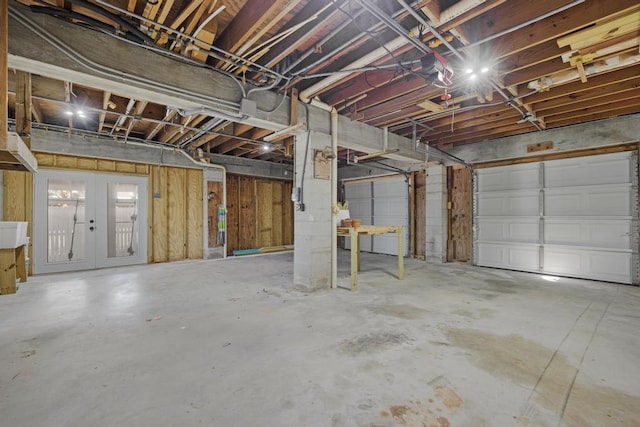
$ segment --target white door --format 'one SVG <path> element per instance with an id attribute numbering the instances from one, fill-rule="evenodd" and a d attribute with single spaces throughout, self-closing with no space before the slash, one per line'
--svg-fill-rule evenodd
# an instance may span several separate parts
<path id="1" fill-rule="evenodd" d="M 34 256 L 33 268 L 35 273 L 45 273 L 89 269 L 93 268 L 146 263 L 146 220 L 147 203 L 146 178 L 141 177 L 74 172 L 41 170 L 34 177 L 34 234 L 33 238 Z"/>
<path id="2" fill-rule="evenodd" d="M 345 198 L 349 205 L 349 211 L 351 218 L 361 219 L 363 225 L 399 225 L 403 226 L 405 254 L 409 254 L 409 197 L 407 180 L 404 175 L 394 175 L 387 177 L 382 177 L 369 180 L 344 181 Z M 397 255 L 398 242 L 396 234 L 383 234 L 385 235 L 361 236 L 361 251 Z M 348 238 L 344 246 L 349 249 Z"/>
<path id="3" fill-rule="evenodd" d="M 632 152 L 618 153 L 556 160 L 478 170 L 474 179 L 474 264 L 479 265 L 624 283 L 637 283 L 639 274 L 638 269 L 637 206 L 637 155 Z"/>

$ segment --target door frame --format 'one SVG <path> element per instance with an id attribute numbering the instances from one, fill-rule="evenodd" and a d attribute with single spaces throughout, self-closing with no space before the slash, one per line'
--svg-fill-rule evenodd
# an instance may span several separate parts
<path id="1" fill-rule="evenodd" d="M 42 274 L 93 269 L 97 268 L 121 266 L 147 263 L 148 241 L 148 178 L 142 176 L 100 173 L 70 170 L 41 169 L 33 179 L 33 204 L 34 208 L 32 245 L 33 249 L 33 260 L 32 264 L 34 274 Z M 47 259 L 48 248 L 47 239 L 48 231 L 47 227 L 48 213 L 48 182 L 50 178 L 84 181 L 86 186 L 85 191 L 85 244 L 86 260 L 72 262 L 49 263 Z M 110 182 L 138 184 L 137 216 L 138 224 L 138 255 L 128 257 L 107 258 L 107 222 L 106 201 L 97 201 L 100 195 L 106 196 L 106 186 Z M 35 212 L 44 212 L 36 217 Z M 100 243 L 105 247 L 99 249 Z M 95 219 L 92 224 L 89 219 Z M 89 229 L 94 226 L 94 231 Z"/>

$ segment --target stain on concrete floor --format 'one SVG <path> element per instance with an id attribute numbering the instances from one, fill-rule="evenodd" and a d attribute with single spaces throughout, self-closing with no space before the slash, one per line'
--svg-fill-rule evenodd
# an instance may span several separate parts
<path id="1" fill-rule="evenodd" d="M 484 332 L 467 329 L 449 329 L 447 335 L 454 345 L 465 349 L 468 360 L 474 365 L 491 374 L 532 389 L 532 404 L 536 404 L 559 417 L 569 426 L 583 427 L 588 426 L 640 426 L 640 418 L 636 409 L 640 403 L 640 396 L 627 394 L 621 391 L 598 384 L 592 379 L 584 375 L 580 376 L 577 368 L 568 362 L 565 356 L 541 345 L 516 335 L 499 336 Z M 535 416 L 529 416 L 526 412 L 523 416 L 515 417 L 517 425 L 529 427 L 547 425 L 539 423 Z M 535 409 L 527 411 L 535 413 Z"/>
<path id="2" fill-rule="evenodd" d="M 382 315 L 404 319 L 417 319 L 422 317 L 429 312 L 426 310 L 411 305 L 405 304 L 388 304 L 386 305 L 381 305 L 369 306 L 368 308 L 371 312 Z"/>
<path id="3" fill-rule="evenodd" d="M 345 353 L 355 356 L 364 352 L 368 353 L 381 351 L 394 346 L 403 344 L 412 340 L 406 335 L 401 333 L 387 332 L 375 332 L 350 340 L 345 340 L 340 345 L 340 350 Z"/>
<path id="4" fill-rule="evenodd" d="M 467 350 L 467 357 L 472 364 L 496 376 L 508 379 L 520 385 L 527 385 L 535 384 L 540 374 L 544 369 L 553 354 L 552 350 L 516 335 L 500 336 L 470 329 L 449 329 L 447 333 L 449 340 L 455 345 Z"/>

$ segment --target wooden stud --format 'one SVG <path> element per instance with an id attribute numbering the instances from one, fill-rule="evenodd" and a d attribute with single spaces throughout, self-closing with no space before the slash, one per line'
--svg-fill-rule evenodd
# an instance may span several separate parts
<path id="1" fill-rule="evenodd" d="M 187 208 L 186 219 L 186 239 L 187 249 L 186 258 L 191 259 L 199 259 L 203 257 L 203 189 L 203 174 L 201 169 L 186 169 L 186 186 L 184 194 L 184 202 Z"/>
<path id="2" fill-rule="evenodd" d="M 8 125 L 8 0 L 0 0 L 0 149 L 7 150 L 8 135 L 7 131 Z"/>
<path id="3" fill-rule="evenodd" d="M 186 258 L 186 236 L 187 220 L 186 222 L 187 207 L 185 203 L 186 173 L 184 169 L 169 167 L 168 170 L 167 182 L 168 224 L 168 253 L 169 261 L 184 259 Z"/>
<path id="4" fill-rule="evenodd" d="M 15 106 L 16 130 L 27 147 L 31 148 L 31 74 L 23 71 L 16 71 L 16 95 Z"/>
<path id="5" fill-rule="evenodd" d="M 354 227 L 350 227 L 349 231 L 351 252 L 351 291 L 356 292 L 358 287 L 357 280 L 357 275 L 359 268 L 359 235 Z"/>
<path id="6" fill-rule="evenodd" d="M 192 0 L 190 4 L 183 9 L 179 15 L 175 18 L 173 22 L 170 26 L 171 28 L 176 29 L 199 7 L 203 0 Z"/>
<path id="7" fill-rule="evenodd" d="M 404 240 L 403 227 L 399 226 L 395 228 L 397 234 L 398 248 L 398 279 L 403 281 L 404 277 Z"/>

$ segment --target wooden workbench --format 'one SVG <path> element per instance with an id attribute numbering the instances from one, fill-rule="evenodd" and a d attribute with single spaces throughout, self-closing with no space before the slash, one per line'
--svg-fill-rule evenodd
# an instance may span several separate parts
<path id="1" fill-rule="evenodd" d="M 402 230 L 403 226 L 377 226 L 363 225 L 358 227 L 337 227 L 337 236 L 350 236 L 351 258 L 351 291 L 357 291 L 357 274 L 360 269 L 360 235 L 377 235 L 391 233 L 396 233 L 398 237 L 398 280 L 404 280 L 404 238 Z"/>

